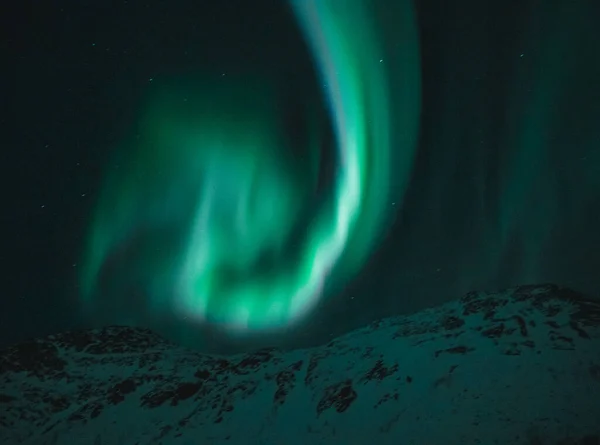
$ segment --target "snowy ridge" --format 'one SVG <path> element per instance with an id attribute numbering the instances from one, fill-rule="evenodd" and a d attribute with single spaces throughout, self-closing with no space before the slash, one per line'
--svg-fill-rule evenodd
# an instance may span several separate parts
<path id="1" fill-rule="evenodd" d="M 97 445 L 201 445 L 208 444 L 255 445 L 341 445 L 596 444 L 600 443 L 600 302 L 587 299 L 573 291 L 553 285 L 519 286 L 499 293 L 473 292 L 454 302 L 408 316 L 384 319 L 316 348 L 283 352 L 269 349 L 228 357 L 203 355 L 168 342 L 149 330 L 114 326 L 99 330 L 69 332 L 25 342 L 0 352 L 0 444 Z"/>

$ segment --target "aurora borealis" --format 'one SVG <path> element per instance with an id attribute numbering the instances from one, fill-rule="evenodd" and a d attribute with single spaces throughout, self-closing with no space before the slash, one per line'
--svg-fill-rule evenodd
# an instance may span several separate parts
<path id="1" fill-rule="evenodd" d="M 295 1 L 290 4 L 314 57 L 335 141 L 335 160 L 332 171 L 322 173 L 323 130 L 313 116 L 305 116 L 310 133 L 308 146 L 292 156 L 277 111 L 277 93 L 262 80 L 220 79 L 218 86 L 199 78 L 193 86 L 166 85 L 147 100 L 136 142 L 123 144 L 125 164 L 108 178 L 92 228 L 82 281 L 85 299 L 91 307 L 108 292 L 125 296 L 134 290 L 143 296 L 135 304 L 135 311 L 165 314 L 216 324 L 227 330 L 238 332 L 286 327 L 309 312 L 327 293 L 340 288 L 365 261 L 383 229 L 393 201 L 400 202 L 413 162 L 419 109 L 418 42 L 412 9 L 408 3 L 396 11 L 398 20 L 406 24 L 408 44 L 401 54 L 406 85 L 394 94 L 404 96 L 405 119 L 402 149 L 391 150 L 389 73 L 379 35 L 367 18 L 373 13 L 361 2 Z M 317 192 L 319 176 L 330 176 L 329 189 Z M 351 30 L 362 29 L 359 38 Z"/>
<path id="2" fill-rule="evenodd" d="M 449 301 L 472 290 L 493 290 L 530 283 L 554 282 L 594 296 L 600 287 L 599 177 L 600 65 L 600 4 L 522 1 L 496 3 L 375 0 L 294 3 L 269 0 L 119 2 L 113 5 L 61 0 L 34 9 L 18 4 L 7 41 L 10 88 L 6 88 L 5 208 L 7 283 L 0 305 L 0 342 L 8 343 L 64 330 L 122 324 L 144 326 L 203 351 L 221 353 L 273 346 L 288 348 L 316 345 L 383 317 L 413 312 Z M 304 293 L 289 292 L 304 282 Z"/>

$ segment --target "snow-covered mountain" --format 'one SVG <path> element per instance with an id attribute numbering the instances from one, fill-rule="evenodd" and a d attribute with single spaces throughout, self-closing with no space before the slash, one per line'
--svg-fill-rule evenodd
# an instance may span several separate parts
<path id="1" fill-rule="evenodd" d="M 498 293 L 473 292 L 454 302 L 407 316 L 383 319 L 316 348 L 288 351 L 265 349 L 246 354 L 225 357 L 204 355 L 172 344 L 149 330 L 116 326 L 95 330 L 68 332 L 26 342 L 0 352 L 0 444 L 121 445 L 337 445 L 600 444 L 600 302 L 587 299 L 573 291 L 553 285 L 518 286 Z"/>

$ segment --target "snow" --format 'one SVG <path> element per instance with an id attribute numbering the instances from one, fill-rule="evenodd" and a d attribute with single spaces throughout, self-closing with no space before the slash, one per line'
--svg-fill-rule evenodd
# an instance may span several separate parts
<path id="1" fill-rule="evenodd" d="M 600 302 L 551 284 L 515 287 L 501 292 L 473 292 L 458 300 L 407 316 L 383 319 L 313 349 L 285 351 L 265 349 L 246 354 L 225 357 L 204 355 L 168 342 L 149 330 L 115 325 L 99 330 L 68 332 L 25 342 L 0 352 L 0 443 L 4 445 L 22 444 L 93 445 L 204 445 L 341 445 L 364 444 L 393 445 L 538 444 L 600 444 Z"/>

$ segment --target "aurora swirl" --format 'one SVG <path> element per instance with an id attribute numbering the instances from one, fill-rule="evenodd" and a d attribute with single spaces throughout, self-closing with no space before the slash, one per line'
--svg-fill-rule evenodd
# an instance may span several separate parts
<path id="1" fill-rule="evenodd" d="M 403 28 L 401 46 L 395 45 L 393 56 L 385 40 L 385 32 L 372 24 L 380 11 L 362 1 L 296 0 L 289 3 L 314 58 L 335 143 L 335 162 L 325 191 L 319 181 L 324 130 L 315 116 L 305 116 L 309 130 L 302 154 L 285 148 L 290 143 L 278 112 L 278 92 L 262 79 L 234 78 L 221 80 L 219 84 L 200 77 L 194 85 L 166 85 L 149 95 L 135 138 L 124 142 L 110 171 L 91 226 L 81 280 L 86 311 L 109 310 L 121 323 L 165 317 L 184 318 L 218 325 L 231 332 L 264 331 L 285 327 L 309 315 L 320 299 L 329 297 L 351 280 L 382 237 L 392 213 L 399 208 L 411 171 L 415 150 L 419 110 L 419 64 L 417 30 L 409 1 L 394 7 L 394 26 Z M 111 306 L 101 304 L 106 295 L 119 295 Z M 396 85 L 389 83 L 392 76 L 404 80 Z"/>

